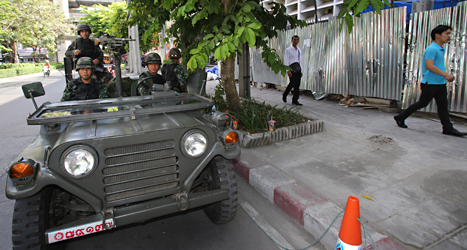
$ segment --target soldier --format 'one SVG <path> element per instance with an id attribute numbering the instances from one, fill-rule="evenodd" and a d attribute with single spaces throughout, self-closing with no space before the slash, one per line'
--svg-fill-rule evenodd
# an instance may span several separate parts
<path id="1" fill-rule="evenodd" d="M 180 64 L 181 52 L 176 48 L 172 48 L 169 52 L 170 63 L 168 64 L 163 65 L 162 69 L 161 70 L 164 77 L 166 81 L 170 81 L 171 89 L 178 92 L 186 92 L 186 79 L 184 75 L 184 71 Z"/>
<path id="2" fill-rule="evenodd" d="M 82 57 L 90 57 L 94 65 L 96 65 L 95 76 L 97 79 L 106 84 L 113 77 L 106 69 L 103 65 L 103 53 L 96 41 L 91 40 L 90 36 L 92 33 L 91 28 L 86 23 L 78 25 L 77 33 L 80 37 L 77 38 L 68 48 L 65 54 L 68 57 L 74 58 L 77 60 Z"/>
<path id="3" fill-rule="evenodd" d="M 139 76 L 139 80 L 142 81 L 140 80 L 146 79 L 138 84 L 138 95 L 150 95 L 150 91 L 154 83 L 155 84 L 164 84 L 165 82 L 164 78 L 159 74 L 158 75 L 158 71 L 160 68 L 161 62 L 161 58 L 157 53 L 153 52 L 151 52 L 145 57 L 143 65 L 148 67 L 148 71 L 143 73 Z"/>
<path id="4" fill-rule="evenodd" d="M 96 99 L 109 98 L 108 91 L 106 85 L 101 83 L 100 81 L 96 80 L 91 77 L 95 69 L 95 65 L 91 57 L 81 57 L 77 63 L 76 69 L 81 77 L 68 82 L 64 91 L 61 101 L 79 100 Z"/>

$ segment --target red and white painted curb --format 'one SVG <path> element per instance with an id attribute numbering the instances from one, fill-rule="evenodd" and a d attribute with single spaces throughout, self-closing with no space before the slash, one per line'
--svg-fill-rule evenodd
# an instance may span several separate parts
<path id="1" fill-rule="evenodd" d="M 334 219 L 343 209 L 331 202 L 313 192 L 307 187 L 288 176 L 275 167 L 268 165 L 260 159 L 250 153 L 246 150 L 242 150 L 242 154 L 240 158 L 233 160 L 235 168 L 237 174 L 241 176 L 255 189 L 272 203 L 278 207 L 308 232 L 316 238 L 320 237 L 331 224 Z M 369 233 L 376 244 L 379 250 L 402 250 L 406 249 L 395 242 L 388 237 L 377 232 L 368 226 L 366 226 Z M 336 221 L 325 236 L 321 239 L 321 243 L 325 248 L 334 250 L 340 227 L 342 220 L 342 216 L 336 220 Z M 374 249 L 369 238 L 366 242 L 367 246 L 362 249 L 370 250 Z"/>

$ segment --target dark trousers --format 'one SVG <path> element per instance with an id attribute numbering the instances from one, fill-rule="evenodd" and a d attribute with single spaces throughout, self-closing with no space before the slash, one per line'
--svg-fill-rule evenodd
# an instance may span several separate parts
<path id="1" fill-rule="evenodd" d="M 290 81 L 284 93 L 282 94 L 285 96 L 287 96 L 293 87 L 293 95 L 292 102 L 297 102 L 299 98 L 299 88 L 301 80 L 301 72 L 298 72 L 300 73 L 292 74 L 292 77 L 289 77 Z"/>
<path id="2" fill-rule="evenodd" d="M 403 120 L 407 118 L 413 113 L 418 110 L 427 106 L 431 101 L 434 98 L 436 102 L 438 110 L 437 111 L 444 130 L 452 130 L 453 126 L 450 121 L 448 108 L 447 91 L 446 84 L 440 85 L 425 84 L 421 83 L 421 93 L 419 101 L 411 105 L 406 109 L 397 115 L 397 117 Z"/>

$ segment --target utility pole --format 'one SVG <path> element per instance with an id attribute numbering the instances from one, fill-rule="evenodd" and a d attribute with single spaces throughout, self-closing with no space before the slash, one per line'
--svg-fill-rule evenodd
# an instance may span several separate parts
<path id="1" fill-rule="evenodd" d="M 248 43 L 244 43 L 243 45 L 242 43 L 242 55 L 240 56 L 238 61 L 239 65 L 239 96 L 243 98 L 249 98 L 251 97 L 250 84 L 250 59 L 249 48 Z"/>

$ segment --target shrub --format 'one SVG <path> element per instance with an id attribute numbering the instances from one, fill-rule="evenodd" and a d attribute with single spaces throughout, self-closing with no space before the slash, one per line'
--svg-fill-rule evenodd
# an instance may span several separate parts
<path id="1" fill-rule="evenodd" d="M 16 69 L 17 70 L 17 74 L 20 75 L 25 75 L 29 74 L 42 72 L 43 69 L 42 66 L 40 67 L 28 67 Z"/>
<path id="2" fill-rule="evenodd" d="M 216 110 L 228 112 L 233 116 L 235 120 L 238 120 L 238 128 L 251 133 L 259 133 L 268 131 L 269 129 L 268 121 L 272 120 L 276 121 L 275 128 L 290 126 L 305 121 L 305 119 L 299 111 L 300 107 L 295 107 L 288 109 L 287 107 L 277 108 L 277 105 L 273 106 L 264 102 L 261 103 L 252 98 L 241 101 L 241 109 L 239 112 L 229 111 L 228 105 L 224 98 L 225 92 L 221 83 L 219 83 L 216 87 L 213 99 Z"/>
<path id="3" fill-rule="evenodd" d="M 9 77 L 17 76 L 17 70 L 15 69 L 1 69 L 0 72 L 0 78 L 4 78 Z"/>

